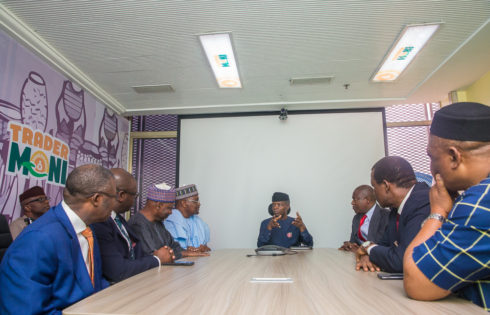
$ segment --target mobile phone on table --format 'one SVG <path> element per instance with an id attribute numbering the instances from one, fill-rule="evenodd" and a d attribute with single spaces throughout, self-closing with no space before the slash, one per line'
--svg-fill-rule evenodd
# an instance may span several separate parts
<path id="1" fill-rule="evenodd" d="M 172 263 L 162 263 L 162 265 L 177 266 L 190 266 L 194 265 L 194 261 L 175 261 Z"/>
<path id="2" fill-rule="evenodd" d="M 384 280 L 402 280 L 403 278 L 403 273 L 378 273 L 377 276 L 379 279 Z"/>

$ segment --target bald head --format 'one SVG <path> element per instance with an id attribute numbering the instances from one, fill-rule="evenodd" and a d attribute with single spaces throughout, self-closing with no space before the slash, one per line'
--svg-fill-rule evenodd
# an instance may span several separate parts
<path id="1" fill-rule="evenodd" d="M 123 213 L 129 210 L 134 204 L 137 194 L 137 184 L 135 179 L 130 173 L 125 170 L 121 168 L 114 168 L 109 171 L 114 175 L 116 186 L 117 191 L 116 204 L 113 210 L 117 213 Z"/>
<path id="2" fill-rule="evenodd" d="M 371 186 L 365 185 L 358 186 L 353 192 L 351 205 L 353 209 L 356 213 L 365 213 L 369 211 L 374 205 L 376 201 L 375 196 L 374 190 Z"/>
<path id="3" fill-rule="evenodd" d="M 136 189 L 136 181 L 132 175 L 128 172 L 125 170 L 121 168 L 114 168 L 110 170 L 111 172 L 114 176 L 116 182 L 116 186 L 118 190 L 128 191 L 133 192 L 130 188 L 135 188 L 134 190 Z"/>
<path id="4" fill-rule="evenodd" d="M 71 209 L 88 225 L 97 222 L 105 221 L 109 217 L 114 205 L 114 199 L 116 195 L 116 190 L 114 177 L 110 171 L 102 166 L 93 164 L 87 164 L 75 168 L 68 176 L 63 194 L 64 200 Z"/>
<path id="5" fill-rule="evenodd" d="M 367 185 L 360 185 L 362 186 L 358 186 L 354 191 L 354 194 L 359 197 L 368 199 L 369 201 L 374 203 L 376 199 L 375 197 L 374 190 L 371 186 Z"/>
<path id="6" fill-rule="evenodd" d="M 109 170 L 99 165 L 93 164 L 87 164 L 75 168 L 68 176 L 66 182 L 64 193 L 64 199 L 71 199 L 80 196 L 84 198 L 92 195 L 96 192 L 109 190 L 114 183 L 114 177 Z"/>

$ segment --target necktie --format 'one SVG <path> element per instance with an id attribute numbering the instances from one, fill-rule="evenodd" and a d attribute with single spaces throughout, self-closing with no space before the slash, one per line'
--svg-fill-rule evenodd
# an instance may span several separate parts
<path id="1" fill-rule="evenodd" d="M 94 261 L 93 252 L 94 242 L 92 230 L 88 227 L 80 233 L 87 239 L 89 247 L 88 255 L 89 265 L 89 273 L 93 287 L 94 285 Z"/>
<path id="2" fill-rule="evenodd" d="M 397 214 L 396 224 L 396 228 L 398 232 L 399 226 L 399 222 L 400 214 Z"/>
<path id="3" fill-rule="evenodd" d="M 366 214 L 361 218 L 358 230 L 358 237 L 361 241 L 365 242 L 366 240 L 362 235 L 361 231 L 361 227 L 364 223 L 366 219 L 367 215 Z"/>
<path id="4" fill-rule="evenodd" d="M 123 226 L 122 222 L 119 216 L 117 214 L 115 218 L 116 219 L 114 219 L 121 232 L 121 233 L 126 240 L 128 244 L 129 248 L 130 259 L 132 260 L 136 259 L 135 258 L 134 250 L 132 246 L 132 242 L 127 232 Z"/>

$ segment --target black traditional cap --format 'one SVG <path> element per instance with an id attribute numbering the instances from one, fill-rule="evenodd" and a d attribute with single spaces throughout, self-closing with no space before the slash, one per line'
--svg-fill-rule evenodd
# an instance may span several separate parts
<path id="1" fill-rule="evenodd" d="M 290 201 L 288 194 L 287 194 L 280 192 L 275 192 L 272 197 L 272 202 L 285 201 Z"/>
<path id="2" fill-rule="evenodd" d="M 480 141 L 485 142 L 490 141 L 490 107 L 479 103 L 467 102 L 461 102 L 445 106 L 435 113 L 430 130 L 431 134 L 442 138 L 463 141 Z"/>
<path id="3" fill-rule="evenodd" d="M 19 196 L 19 201 L 22 202 L 27 199 L 32 197 L 46 195 L 43 189 L 39 186 L 35 186 L 27 190 L 20 195 Z"/>

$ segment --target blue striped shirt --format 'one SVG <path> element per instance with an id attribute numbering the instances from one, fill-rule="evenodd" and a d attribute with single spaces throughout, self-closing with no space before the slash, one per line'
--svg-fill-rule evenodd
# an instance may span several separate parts
<path id="1" fill-rule="evenodd" d="M 452 291 L 482 307 L 490 312 L 490 176 L 481 182 L 462 193 L 455 201 L 446 221 L 436 233 L 426 241 L 414 248 L 412 256 L 417 266 L 428 278 L 432 282 L 443 289 Z"/>

